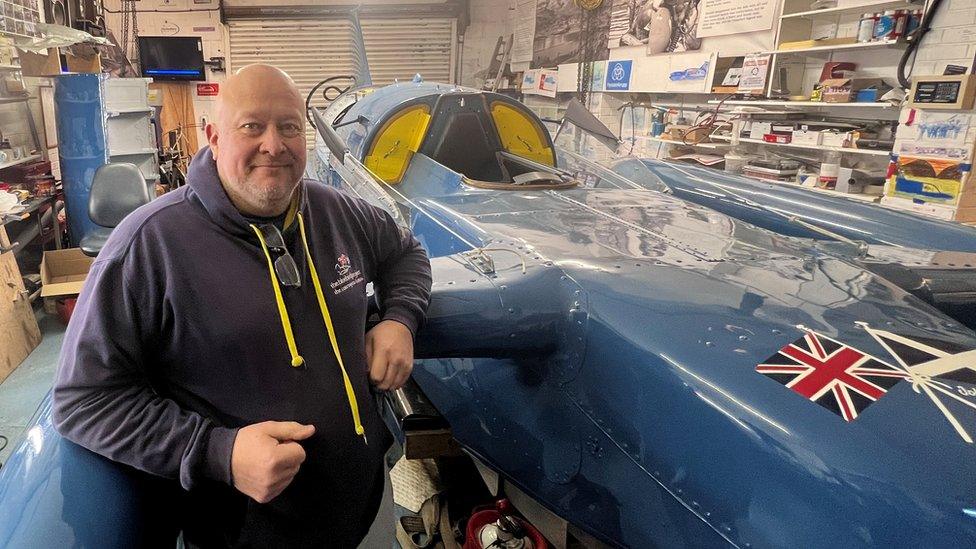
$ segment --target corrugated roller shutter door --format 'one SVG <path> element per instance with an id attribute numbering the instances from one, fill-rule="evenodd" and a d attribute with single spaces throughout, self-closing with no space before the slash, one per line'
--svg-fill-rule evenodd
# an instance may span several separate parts
<path id="1" fill-rule="evenodd" d="M 351 25 L 345 19 L 274 19 L 268 20 L 232 19 L 228 21 L 231 71 L 252 63 L 267 63 L 285 70 L 297 83 L 304 97 L 312 87 L 326 77 L 349 74 L 353 71 Z M 419 72 L 426 81 L 451 82 L 453 78 L 455 39 L 455 19 L 392 19 L 365 19 L 361 21 L 373 81 L 377 84 L 392 83 L 395 79 L 408 80 Z M 320 107 L 327 104 L 320 96 L 313 104 Z M 313 136 L 309 128 L 309 145 Z"/>

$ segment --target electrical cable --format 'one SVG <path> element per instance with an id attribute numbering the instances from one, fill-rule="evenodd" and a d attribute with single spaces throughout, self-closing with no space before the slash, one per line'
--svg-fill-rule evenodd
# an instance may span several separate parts
<path id="1" fill-rule="evenodd" d="M 924 15 L 918 27 L 911 35 L 906 48 L 899 61 L 896 72 L 899 83 L 903 88 L 907 89 L 911 88 L 910 73 L 906 73 L 906 68 L 909 61 L 914 55 L 920 45 L 923 38 L 931 29 L 931 22 L 940 7 L 942 0 L 932 0 L 931 5 Z"/>
<path id="2" fill-rule="evenodd" d="M 704 121 L 700 121 L 702 115 L 700 114 L 696 119 L 696 124 L 681 134 L 681 141 L 684 145 L 689 146 L 696 145 L 702 141 L 710 132 L 701 131 L 702 137 L 690 144 L 687 139 L 690 134 L 697 131 L 710 129 L 716 125 L 722 105 L 728 100 L 735 96 L 735 94 L 729 94 L 722 98 L 716 106 L 713 113 L 707 114 Z M 722 123 L 727 123 L 727 120 Z"/>

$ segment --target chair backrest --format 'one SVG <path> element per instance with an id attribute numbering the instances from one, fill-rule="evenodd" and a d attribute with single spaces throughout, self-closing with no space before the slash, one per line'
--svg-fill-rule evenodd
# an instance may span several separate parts
<path id="1" fill-rule="evenodd" d="M 116 226 L 130 213 L 142 205 L 149 203 L 151 199 L 145 179 L 136 165 L 129 163 L 111 163 L 100 166 L 95 172 L 89 199 L 89 214 L 92 221 L 100 226 L 112 228 Z"/>

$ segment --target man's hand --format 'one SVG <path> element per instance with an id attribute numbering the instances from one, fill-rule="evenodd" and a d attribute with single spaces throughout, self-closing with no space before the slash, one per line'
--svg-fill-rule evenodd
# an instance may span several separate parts
<path id="1" fill-rule="evenodd" d="M 315 428 L 311 425 L 303 425 L 296 422 L 284 422 L 268 421 L 243 427 L 239 430 L 233 446 L 231 464 L 233 482 L 236 489 L 260 503 L 268 503 L 276 497 L 290 484 L 306 457 L 304 449 L 297 441 L 306 439 L 314 434 Z"/>
<path id="2" fill-rule="evenodd" d="M 366 334 L 366 356 L 370 379 L 372 383 L 382 390 L 394 390 L 403 386 L 411 373 L 413 365 L 413 338 L 409 329 L 399 322 L 392 320 L 383 320 Z"/>

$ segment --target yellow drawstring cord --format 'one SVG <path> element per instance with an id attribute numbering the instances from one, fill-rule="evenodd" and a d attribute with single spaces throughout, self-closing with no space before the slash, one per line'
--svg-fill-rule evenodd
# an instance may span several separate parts
<path id="1" fill-rule="evenodd" d="M 361 423 L 358 404 L 350 379 L 348 375 L 339 349 L 335 332 L 327 304 L 324 297 L 318 276 L 307 241 L 302 214 L 298 212 L 297 216 L 301 236 L 318 303 L 328 332 L 329 339 L 342 373 L 346 394 L 352 414 L 356 433 L 364 438 L 364 442 L 368 443 L 364 428 Z"/>
<path id="2" fill-rule="evenodd" d="M 270 252 L 260 231 L 255 225 L 250 224 L 250 226 L 257 236 L 262 246 L 266 258 L 280 318 L 288 348 L 292 357 L 291 366 L 298 367 L 304 363 L 304 359 L 299 355 L 295 341 L 288 313 L 282 297 L 280 286 L 275 271 L 273 262 L 271 258 Z"/>
<path id="3" fill-rule="evenodd" d="M 360 417 L 358 403 L 351 382 L 344 365 L 338 345 L 335 332 L 324 296 L 308 245 L 302 215 L 298 213 L 299 226 L 304 249 L 317 299 L 327 330 L 332 348 L 342 372 L 345 391 L 352 415 L 356 434 L 363 437 L 364 442 L 368 443 Z M 298 353 L 287 309 L 284 303 L 270 252 L 260 231 L 254 224 L 249 225 L 257 236 L 261 244 L 266 257 L 271 280 L 286 341 L 292 358 L 291 365 L 297 367 L 303 364 L 304 360 Z"/>

